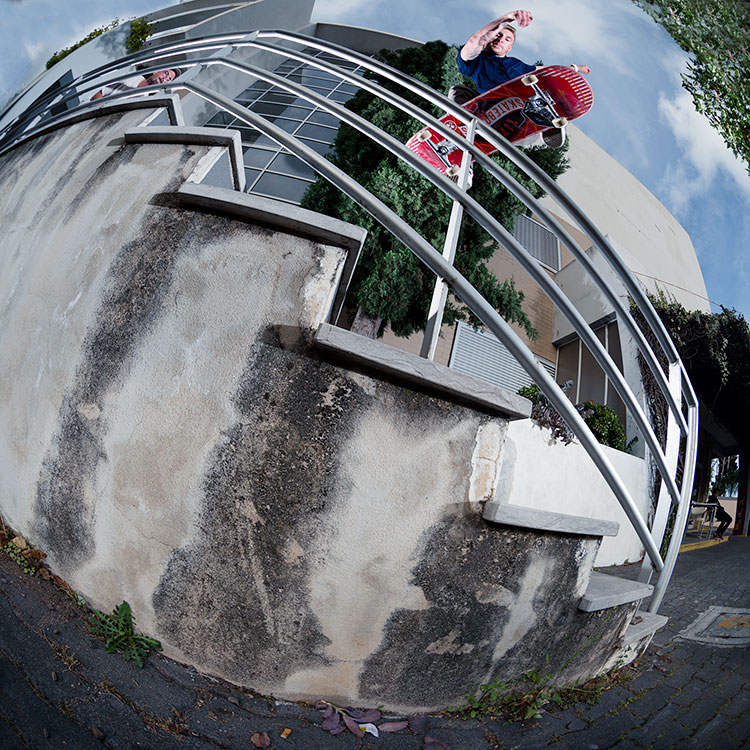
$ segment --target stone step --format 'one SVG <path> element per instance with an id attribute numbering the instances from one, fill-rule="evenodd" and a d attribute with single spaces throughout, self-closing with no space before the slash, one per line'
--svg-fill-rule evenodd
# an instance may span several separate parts
<path id="1" fill-rule="evenodd" d="M 668 618 L 664 616 L 643 611 L 639 611 L 634 616 L 623 637 L 623 645 L 630 645 L 652 635 L 667 623 Z"/>
<path id="2" fill-rule="evenodd" d="M 600 520 L 587 517 L 577 516 L 530 508 L 494 501 L 486 503 L 483 515 L 484 519 L 490 522 L 542 531 L 550 531 L 568 534 L 592 536 L 616 536 L 619 529 L 619 523 L 612 521 Z"/>
<path id="3" fill-rule="evenodd" d="M 442 397 L 512 419 L 527 419 L 531 410 L 531 402 L 511 391 L 464 374 L 454 369 L 341 328 L 323 323 L 315 334 L 315 346 L 341 359 L 355 363 L 364 368 L 369 376 L 376 377 L 373 373 L 378 372 L 396 381 L 410 384 L 431 395 L 438 394 Z"/>
<path id="4" fill-rule="evenodd" d="M 579 604 L 579 609 L 588 612 L 598 611 L 619 605 L 640 600 L 651 595 L 654 587 L 651 585 L 602 573 L 595 572 L 591 574 L 587 589 Z"/>

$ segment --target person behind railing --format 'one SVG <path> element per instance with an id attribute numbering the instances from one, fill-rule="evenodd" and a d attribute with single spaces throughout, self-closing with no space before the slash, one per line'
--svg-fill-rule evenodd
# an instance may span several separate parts
<path id="1" fill-rule="evenodd" d="M 723 539 L 723 535 L 731 522 L 732 518 L 720 504 L 716 491 L 713 491 L 710 496 L 707 502 L 710 506 L 715 506 L 715 518 L 720 522 L 714 535 L 714 538 Z M 710 512 L 711 508 L 707 508 L 706 513 Z"/>
<path id="2" fill-rule="evenodd" d="M 91 97 L 91 100 L 96 100 L 112 94 L 132 90 L 149 85 L 153 85 L 171 82 L 183 72 L 180 68 L 173 68 L 154 72 L 146 76 L 136 76 L 132 78 L 121 81 L 113 82 L 105 86 Z"/>
<path id="3" fill-rule="evenodd" d="M 530 65 L 517 58 L 507 56 L 514 46 L 516 31 L 510 24 L 515 21 L 523 28 L 529 25 L 533 19 L 531 12 L 524 10 L 516 10 L 490 22 L 472 34 L 457 55 L 458 69 L 463 75 L 472 79 L 477 86 L 478 92 L 468 86 L 460 85 L 451 87 L 448 96 L 458 104 L 463 104 L 475 97 L 512 79 L 535 71 L 539 66 Z M 565 140 L 565 128 L 550 128 L 542 133 L 542 139 L 547 147 L 560 148 Z M 575 72 L 590 74 L 590 68 L 585 65 L 571 65 Z"/>

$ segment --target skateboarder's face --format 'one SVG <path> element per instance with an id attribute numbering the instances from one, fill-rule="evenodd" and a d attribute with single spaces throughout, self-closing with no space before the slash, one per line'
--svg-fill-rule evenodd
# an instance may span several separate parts
<path id="1" fill-rule="evenodd" d="M 503 29 L 500 33 L 496 35 L 490 43 L 490 47 L 496 56 L 503 57 L 512 49 L 515 38 L 513 33 L 507 29 Z"/>
<path id="2" fill-rule="evenodd" d="M 168 69 L 168 70 L 159 71 L 154 73 L 147 77 L 147 82 L 151 85 L 164 83 L 173 81 L 176 76 L 173 70 Z"/>

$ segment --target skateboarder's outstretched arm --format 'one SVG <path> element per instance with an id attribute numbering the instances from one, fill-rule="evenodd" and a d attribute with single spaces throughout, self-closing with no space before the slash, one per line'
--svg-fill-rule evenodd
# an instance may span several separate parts
<path id="1" fill-rule="evenodd" d="M 474 59 L 480 54 L 489 41 L 499 33 L 503 26 L 516 21 L 521 27 L 525 27 L 529 25 L 533 18 L 530 12 L 525 10 L 517 10 L 506 14 L 482 27 L 471 36 L 463 47 L 460 54 L 463 59 L 467 61 Z"/>
<path id="2" fill-rule="evenodd" d="M 494 53 L 498 57 L 504 58 L 512 48 L 515 40 L 515 30 L 512 26 L 504 33 L 504 28 L 515 21 L 522 28 L 528 26 L 534 18 L 527 10 L 514 10 L 490 22 L 472 34 L 460 51 L 460 58 L 467 63 L 477 58 L 486 48 Z M 583 74 L 590 74 L 590 67 L 583 65 L 570 65 L 574 70 Z M 470 71 L 467 75 L 474 77 Z"/>

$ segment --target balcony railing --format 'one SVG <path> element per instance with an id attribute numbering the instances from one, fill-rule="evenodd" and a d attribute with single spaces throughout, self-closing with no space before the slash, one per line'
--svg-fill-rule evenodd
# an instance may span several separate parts
<path id="1" fill-rule="evenodd" d="M 641 287 L 601 232 L 553 180 L 527 156 L 465 110 L 414 79 L 355 51 L 315 38 L 281 30 L 258 30 L 247 33 L 224 34 L 153 48 L 97 68 L 40 101 L 0 132 L 0 155 L 64 118 L 97 105 L 88 102 L 53 118 L 49 108 L 102 88 L 103 84 L 129 78 L 136 72 L 146 75 L 177 59 L 189 71 L 171 84 L 151 86 L 109 96 L 107 102 L 145 96 L 157 91 L 187 92 L 201 98 L 278 143 L 357 202 L 421 260 L 446 287 L 450 289 L 507 348 L 565 420 L 606 481 L 647 552 L 640 578 L 648 582 L 653 570 L 661 571 L 648 609 L 657 611 L 676 559 L 690 503 L 697 447 L 698 403 L 686 372 L 670 337 Z M 264 117 L 202 82 L 201 72 L 216 67 L 257 79 L 304 99 L 360 131 L 424 176 L 454 201 L 445 247 L 454 243 L 462 212 L 476 222 L 522 266 L 562 313 L 608 377 L 642 435 L 662 482 L 650 526 L 604 451 L 572 403 L 510 326 L 452 265 L 449 251 L 442 255 L 371 192 L 311 148 Z M 553 279 L 485 207 L 476 202 L 461 186 L 441 174 L 396 139 L 338 103 L 253 63 L 250 53 L 257 51 L 305 63 L 364 89 L 419 120 L 453 142 L 529 208 L 572 254 L 611 306 L 643 356 L 666 401 L 668 412 L 666 448 L 662 447 L 641 404 L 595 333 Z M 420 108 L 372 80 L 351 72 L 352 62 L 456 116 L 538 184 L 577 225 L 603 257 L 643 315 L 660 347 L 657 356 L 623 301 L 561 223 L 494 160 Z M 672 507 L 677 509 L 674 531 L 664 560 L 659 551 Z M 307 53 L 305 49 L 324 51 L 327 58 L 348 63 L 347 69 Z M 682 481 L 677 480 L 680 452 L 683 456 Z M 659 363 L 659 356 L 667 361 L 666 375 Z"/>

